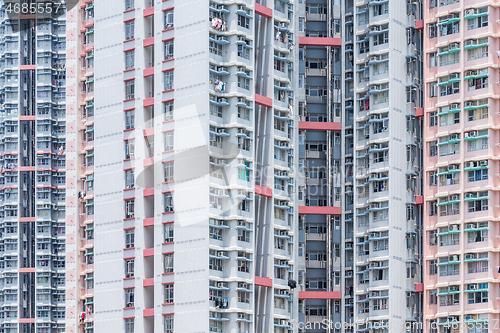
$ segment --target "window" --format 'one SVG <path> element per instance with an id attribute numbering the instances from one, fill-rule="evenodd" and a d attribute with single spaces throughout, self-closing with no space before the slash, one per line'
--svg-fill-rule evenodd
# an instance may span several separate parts
<path id="1" fill-rule="evenodd" d="M 163 103 L 164 107 L 165 121 L 169 121 L 174 119 L 173 115 L 174 109 L 174 102 L 172 101 L 167 102 Z"/>
<path id="2" fill-rule="evenodd" d="M 164 151 L 168 152 L 174 150 L 174 133 L 173 131 L 169 131 L 169 132 L 164 133 L 165 146 Z"/>
<path id="3" fill-rule="evenodd" d="M 164 225 L 164 243 L 172 243 L 174 240 L 174 227 L 173 223 L 167 223 L 165 224 Z"/>
<path id="4" fill-rule="evenodd" d="M 482 191 L 480 192 L 474 192 L 466 193 L 465 196 L 465 201 L 468 201 L 468 211 L 469 213 L 488 210 L 488 201 L 489 197 L 488 195 L 488 191 Z"/>
<path id="5" fill-rule="evenodd" d="M 134 188 L 134 169 L 130 169 L 132 170 L 126 170 L 125 173 L 125 188 L 127 189 Z"/>
<path id="6" fill-rule="evenodd" d="M 173 70 L 172 70 L 165 72 L 165 89 L 163 90 L 170 90 L 174 89 L 174 74 Z"/>
<path id="7" fill-rule="evenodd" d="M 429 143 L 429 156 L 431 157 L 433 156 L 437 156 L 437 150 L 438 152 L 437 146 L 437 142 L 435 141 L 433 141 Z"/>
<path id="8" fill-rule="evenodd" d="M 464 19 L 468 20 L 467 21 L 467 24 L 468 30 L 471 30 L 488 26 L 488 7 L 481 7 L 483 8 L 470 9 L 466 10 L 464 14 Z"/>
<path id="9" fill-rule="evenodd" d="M 240 26 L 247 29 L 249 28 L 249 18 L 245 17 L 245 16 L 238 14 L 238 26 Z"/>
<path id="10" fill-rule="evenodd" d="M 437 235 L 436 230 L 432 230 L 430 231 L 429 232 L 429 245 L 432 246 L 437 245 Z"/>
<path id="11" fill-rule="evenodd" d="M 174 303 L 174 284 L 166 284 L 164 288 L 164 304 L 170 304 Z"/>
<path id="12" fill-rule="evenodd" d="M 134 318 L 130 319 L 125 319 L 125 333 L 134 333 Z"/>
<path id="13" fill-rule="evenodd" d="M 459 245 L 460 243 L 460 226 L 458 225 L 450 225 L 452 226 L 441 228 L 439 228 L 439 246 L 446 246 Z"/>
<path id="14" fill-rule="evenodd" d="M 174 261 L 174 254 L 172 253 L 166 253 L 168 254 L 164 254 L 164 273 L 172 273 L 174 270 L 174 265 L 173 267 Z"/>
<path id="15" fill-rule="evenodd" d="M 238 45 L 238 56 L 248 60 L 249 58 L 250 60 L 250 51 L 248 47 L 245 46 L 247 45 Z"/>
<path id="16" fill-rule="evenodd" d="M 459 16 L 461 16 L 457 13 L 454 13 L 444 17 L 440 18 L 439 23 L 439 28 L 440 36 L 446 36 L 459 33 L 459 29 L 460 23 Z"/>
<path id="17" fill-rule="evenodd" d="M 458 73 L 453 73 L 449 75 L 442 77 L 439 78 L 439 92 L 440 96 L 448 96 L 454 94 L 458 94 L 460 91 L 459 87 L 460 85 L 460 74 Z"/>
<path id="18" fill-rule="evenodd" d="M 135 4 L 134 6 L 134 0 L 125 0 L 125 10 L 129 10 L 134 8 Z"/>
<path id="19" fill-rule="evenodd" d="M 483 119 L 487 119 L 489 116 L 488 99 L 480 99 L 482 100 L 477 100 L 469 101 L 465 103 L 465 108 L 468 112 L 468 121 L 474 121 Z"/>
<path id="20" fill-rule="evenodd" d="M 437 173 L 436 171 L 432 171 L 430 172 L 429 173 L 429 186 L 436 186 L 437 184 Z"/>
<path id="21" fill-rule="evenodd" d="M 125 230 L 125 248 L 134 248 L 134 241 L 135 233 L 135 229 L 128 229 L 130 230 Z"/>
<path id="22" fill-rule="evenodd" d="M 460 195 L 450 195 L 452 196 L 444 197 L 440 197 L 438 207 L 440 216 L 458 215 L 460 212 Z"/>
<path id="23" fill-rule="evenodd" d="M 173 10 L 167 10 L 169 11 L 165 11 L 164 16 L 165 20 L 164 27 L 165 30 L 174 28 L 174 15 Z"/>
<path id="24" fill-rule="evenodd" d="M 129 70 L 134 68 L 135 66 L 135 52 L 136 51 L 133 50 L 125 52 L 125 66 L 126 70 Z"/>
<path id="25" fill-rule="evenodd" d="M 430 260 L 429 263 L 429 275 L 436 275 L 437 273 L 437 261 L 435 260 Z"/>
<path id="26" fill-rule="evenodd" d="M 432 68 L 437 66 L 437 53 L 435 52 L 433 53 L 429 53 L 429 68 Z"/>
<path id="27" fill-rule="evenodd" d="M 130 80 L 125 82 L 125 100 L 135 99 L 135 80 Z"/>
<path id="28" fill-rule="evenodd" d="M 436 23 L 431 23 L 433 24 L 429 24 L 429 38 L 433 38 L 437 37 L 437 34 Z"/>
<path id="29" fill-rule="evenodd" d="M 174 333 L 174 315 L 164 315 L 164 332 L 162 333 Z"/>
<path id="30" fill-rule="evenodd" d="M 250 303 L 250 293 L 245 291 L 238 291 L 238 302 L 245 303 Z"/>
<path id="31" fill-rule="evenodd" d="M 223 46 L 218 44 L 214 41 L 210 40 L 209 43 L 209 52 L 216 55 L 221 56 L 222 56 Z M 240 46 L 243 47 L 240 45 L 238 45 L 238 56 L 240 56 Z M 215 36 L 214 38 L 216 38 Z"/>
<path id="32" fill-rule="evenodd" d="M 134 277 L 134 259 L 127 259 L 129 260 L 125 260 L 125 277 L 127 278 Z"/>
<path id="33" fill-rule="evenodd" d="M 467 233 L 468 243 L 473 243 L 487 241 L 488 237 L 488 222 L 481 222 L 477 223 L 468 223 L 466 226 L 465 232 Z"/>
<path id="34" fill-rule="evenodd" d="M 488 252 L 483 252 L 481 253 L 473 253 L 465 254 L 465 262 L 467 262 L 468 266 L 468 273 L 470 274 L 488 272 L 489 269 Z"/>
<path id="35" fill-rule="evenodd" d="M 133 129 L 135 126 L 135 111 L 133 110 L 129 111 L 126 111 L 125 114 L 125 129 Z"/>
<path id="36" fill-rule="evenodd" d="M 485 161 L 473 162 L 475 161 L 467 162 L 466 163 L 465 172 L 468 168 L 473 170 L 468 171 L 468 182 L 474 182 L 478 181 L 487 180 L 488 178 L 488 165 L 487 160 L 483 160 Z"/>
<path id="37" fill-rule="evenodd" d="M 432 127 L 437 126 L 438 122 L 438 119 L 437 112 L 431 112 L 429 113 L 429 117 L 430 127 Z"/>
<path id="38" fill-rule="evenodd" d="M 135 27 L 135 23 L 134 21 L 130 21 L 125 23 L 125 40 L 130 40 L 135 38 L 135 31 L 134 33 Z"/>
<path id="39" fill-rule="evenodd" d="M 164 60 L 169 60 L 174 58 L 174 40 L 164 41 Z"/>
<path id="40" fill-rule="evenodd" d="M 164 181 L 167 182 L 172 182 L 174 179 L 174 161 L 169 161 L 171 162 L 165 162 L 164 165 Z"/>
<path id="41" fill-rule="evenodd" d="M 455 256 L 450 256 L 453 258 L 447 257 L 441 257 L 439 260 L 439 273 L 441 277 L 446 276 L 452 276 L 459 275 L 460 273 L 460 259 L 458 255 L 453 255 Z"/>
<path id="42" fill-rule="evenodd" d="M 164 198 L 164 211 L 167 212 L 172 212 L 174 211 L 173 200 L 173 193 L 171 192 L 167 192 L 169 193 L 165 193 Z"/>
<path id="43" fill-rule="evenodd" d="M 467 140 L 468 144 L 468 150 L 469 152 L 481 150 L 488 149 L 488 130 L 481 130 L 479 131 L 472 131 L 465 133 L 465 140 Z"/>
<path id="44" fill-rule="evenodd" d="M 460 295 L 459 291 L 460 287 L 458 286 L 451 286 L 447 287 L 443 287 L 439 288 L 439 306 L 447 306 L 458 305 L 459 303 L 459 297 Z"/>
<path id="45" fill-rule="evenodd" d="M 486 37 L 478 39 L 473 39 L 465 41 L 465 47 L 463 47 L 467 49 L 468 56 L 468 60 L 470 61 L 482 58 L 488 57 L 488 39 L 489 38 Z"/>
<path id="46" fill-rule="evenodd" d="M 430 305 L 437 304 L 437 299 L 436 292 L 437 294 L 436 290 L 429 290 L 429 303 Z"/>
<path id="47" fill-rule="evenodd" d="M 130 289 L 125 289 L 125 308 L 133 308 L 134 306 L 134 295 L 135 289 L 133 288 L 128 288 Z"/>
<path id="48" fill-rule="evenodd" d="M 435 201 L 430 201 L 429 204 L 429 216 L 433 216 L 437 215 L 437 201 L 433 200 Z"/>
<path id="49" fill-rule="evenodd" d="M 124 141 L 125 145 L 125 159 L 133 159 L 135 155 L 135 141 L 133 138 L 132 140 L 128 140 Z"/>
<path id="50" fill-rule="evenodd" d="M 298 27 L 299 31 L 304 31 L 304 26 L 305 18 L 303 17 L 299 17 L 299 25 Z"/>
<path id="51" fill-rule="evenodd" d="M 374 36 L 373 40 L 373 44 L 374 46 L 381 45 L 388 43 L 388 32 L 382 32 L 384 33 L 380 33 Z M 382 29 L 384 29 L 383 26 Z"/>
<path id="52" fill-rule="evenodd" d="M 429 84 L 429 97 L 437 97 L 438 95 L 438 87 L 436 83 L 434 82 L 433 82 Z"/>
<path id="53" fill-rule="evenodd" d="M 134 218 L 134 213 L 135 199 L 125 200 L 125 218 Z"/>
<path id="54" fill-rule="evenodd" d="M 251 89 L 250 88 L 250 81 L 249 79 L 244 77 L 238 76 L 238 87 L 247 90 Z"/>

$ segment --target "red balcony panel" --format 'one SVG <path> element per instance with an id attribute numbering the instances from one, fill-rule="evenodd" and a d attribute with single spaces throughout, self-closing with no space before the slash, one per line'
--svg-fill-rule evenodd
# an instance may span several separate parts
<path id="1" fill-rule="evenodd" d="M 26 115 L 24 116 L 20 116 L 20 121 L 35 121 L 35 117 L 37 116 L 32 115 L 26 116 Z"/>
<path id="2" fill-rule="evenodd" d="M 415 203 L 418 204 L 422 204 L 424 203 L 424 199 L 423 195 L 419 196 L 415 196 Z"/>
<path id="3" fill-rule="evenodd" d="M 35 271 L 35 267 L 30 267 L 32 268 L 19 268 L 19 272 L 22 273 L 34 273 Z"/>
<path id="4" fill-rule="evenodd" d="M 147 8 L 143 10 L 143 17 L 146 17 L 154 15 L 154 6 Z"/>
<path id="5" fill-rule="evenodd" d="M 143 225 L 144 227 L 153 226 L 154 224 L 154 218 L 146 218 L 144 219 L 143 220 Z"/>
<path id="6" fill-rule="evenodd" d="M 20 222 L 35 222 L 35 217 L 20 217 Z"/>
<path id="7" fill-rule="evenodd" d="M 152 158 L 148 158 L 144 159 L 143 166 L 145 167 L 152 166 L 154 163 L 154 157 L 150 157 Z"/>
<path id="8" fill-rule="evenodd" d="M 415 283 L 415 291 L 418 292 L 423 292 L 424 290 L 424 284 L 422 283 Z"/>
<path id="9" fill-rule="evenodd" d="M 422 20 L 417 20 L 419 21 L 415 21 L 415 28 L 418 30 L 422 30 L 424 27 L 424 21 Z"/>
<path id="10" fill-rule="evenodd" d="M 19 318 L 19 323 L 35 323 L 35 318 Z"/>
<path id="11" fill-rule="evenodd" d="M 268 18 L 272 18 L 272 9 L 257 3 L 255 3 L 255 13 L 264 17 Z"/>
<path id="12" fill-rule="evenodd" d="M 337 122 L 323 122 L 303 121 L 299 121 L 299 130 L 320 130 L 324 131 L 327 130 L 336 131 L 340 131 L 341 129 L 341 123 Z"/>
<path id="13" fill-rule="evenodd" d="M 147 188 L 149 189 L 144 189 L 143 192 L 143 196 L 146 197 L 150 196 L 154 196 L 154 188 Z"/>
<path id="14" fill-rule="evenodd" d="M 146 77 L 154 75 L 154 67 L 150 67 L 143 70 L 143 76 Z"/>
<path id="15" fill-rule="evenodd" d="M 336 207 L 316 206 L 299 206 L 299 214 L 321 215 L 341 215 L 341 207 Z"/>
<path id="16" fill-rule="evenodd" d="M 299 45 L 310 46 L 325 46 L 340 47 L 341 45 L 341 38 L 318 37 L 299 37 Z"/>
<path id="17" fill-rule="evenodd" d="M 424 116 L 424 108 L 417 108 L 416 107 L 415 112 L 416 117 L 420 117 Z"/>
<path id="18" fill-rule="evenodd" d="M 154 308 L 149 308 L 151 309 L 144 309 L 143 312 L 143 317 L 150 317 L 154 316 Z"/>
<path id="19" fill-rule="evenodd" d="M 35 166 L 21 166 L 20 169 L 21 172 L 25 171 L 28 172 L 35 171 Z"/>
<path id="20" fill-rule="evenodd" d="M 339 291 L 299 291 L 299 299 L 341 299 L 341 292 Z"/>
<path id="21" fill-rule="evenodd" d="M 268 278 L 261 277 L 257 276 L 256 275 L 254 281 L 255 285 L 260 286 L 271 288 L 273 287 L 273 283 L 272 279 Z"/>
<path id="22" fill-rule="evenodd" d="M 34 70 L 36 69 L 36 65 L 21 65 L 20 68 L 20 70 Z"/>
<path id="23" fill-rule="evenodd" d="M 255 103 L 262 106 L 267 107 L 272 107 L 272 99 L 258 94 L 255 94 Z"/>
<path id="24" fill-rule="evenodd" d="M 143 286 L 145 287 L 154 286 L 154 278 L 147 278 L 143 280 Z"/>
<path id="25" fill-rule="evenodd" d="M 143 130 L 143 136 L 146 137 L 153 136 L 154 134 L 154 127 L 150 128 L 148 128 Z"/>
<path id="26" fill-rule="evenodd" d="M 154 45 L 154 37 L 150 37 L 143 40 L 143 47 L 148 47 Z"/>
<path id="27" fill-rule="evenodd" d="M 143 252 L 143 256 L 146 257 L 154 256 L 154 248 L 147 248 L 149 249 L 144 249 Z"/>
<path id="28" fill-rule="evenodd" d="M 143 101 L 143 106 L 146 107 L 153 106 L 154 104 L 154 97 L 149 97 L 151 98 L 145 98 Z"/>
<path id="29" fill-rule="evenodd" d="M 255 185 L 255 194 L 257 194 L 266 197 L 272 197 L 272 189 L 258 185 Z"/>

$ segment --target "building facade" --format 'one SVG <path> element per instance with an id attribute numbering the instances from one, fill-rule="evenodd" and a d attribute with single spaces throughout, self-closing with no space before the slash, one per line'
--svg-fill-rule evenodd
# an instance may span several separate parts
<path id="1" fill-rule="evenodd" d="M 288 287 L 289 280 L 297 280 L 294 265 L 298 207 L 295 203 L 294 178 L 297 118 L 293 93 L 298 75 L 293 65 L 297 48 L 293 48 L 295 15 L 293 3 L 282 2 L 278 11 L 249 1 L 134 1 L 111 0 L 95 2 L 95 33 L 107 37 L 95 39 L 95 121 L 95 275 L 95 330 L 138 332 L 210 331 L 215 332 L 287 332 L 290 320 L 296 317 L 298 295 Z M 280 39 L 275 41 L 275 28 L 281 33 Z"/>
<path id="2" fill-rule="evenodd" d="M 498 219 L 498 132 L 497 128 L 499 88 L 497 22 L 499 13 L 498 4 L 492 1 L 480 2 L 448 1 L 430 2 L 425 6 L 425 81 L 425 145 L 424 154 L 426 178 L 425 195 L 425 234 L 424 241 L 425 267 L 425 332 L 492 332 L 497 329 L 493 324 L 498 321 L 499 294 Z"/>

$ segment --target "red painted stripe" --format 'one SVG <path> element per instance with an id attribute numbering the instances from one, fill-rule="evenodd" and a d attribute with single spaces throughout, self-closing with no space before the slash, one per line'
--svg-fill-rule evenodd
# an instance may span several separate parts
<path id="1" fill-rule="evenodd" d="M 152 157 L 150 158 L 144 159 L 143 166 L 146 167 L 150 166 L 154 164 L 154 157 Z"/>
<path id="2" fill-rule="evenodd" d="M 154 134 L 154 127 L 150 128 L 147 128 L 143 130 L 143 136 L 146 137 L 153 136 Z"/>
<path id="3" fill-rule="evenodd" d="M 153 226 L 154 224 L 154 218 L 147 218 L 143 219 L 143 226 L 145 227 L 149 226 Z"/>
<path id="4" fill-rule="evenodd" d="M 147 8 L 143 10 L 143 17 L 146 17 L 154 15 L 154 6 Z"/>
<path id="5" fill-rule="evenodd" d="M 35 121 L 35 117 L 37 116 L 32 115 L 30 116 L 20 116 L 20 121 Z"/>
<path id="6" fill-rule="evenodd" d="M 35 323 L 35 318 L 19 318 L 19 323 Z M 22 14 L 21 16 L 23 16 Z"/>
<path id="7" fill-rule="evenodd" d="M 416 117 L 420 117 L 424 116 L 424 108 L 417 108 L 416 107 L 415 112 Z"/>
<path id="8" fill-rule="evenodd" d="M 299 291 L 299 299 L 341 299 L 341 292 L 339 291 Z"/>
<path id="9" fill-rule="evenodd" d="M 272 189 L 258 185 L 255 185 L 255 194 L 257 194 L 266 197 L 272 197 Z"/>
<path id="10" fill-rule="evenodd" d="M 21 65 L 20 68 L 20 70 L 34 70 L 36 69 L 36 65 Z"/>
<path id="11" fill-rule="evenodd" d="M 418 292 L 423 292 L 424 290 L 424 284 L 422 283 L 415 283 L 415 291 Z"/>
<path id="12" fill-rule="evenodd" d="M 19 272 L 22 273 L 33 273 L 35 272 L 35 268 L 33 267 L 29 268 L 19 268 Z"/>
<path id="13" fill-rule="evenodd" d="M 424 21 L 422 20 L 417 20 L 419 21 L 415 21 L 415 26 L 417 30 L 422 30 L 424 27 Z"/>
<path id="14" fill-rule="evenodd" d="M 254 281 L 255 285 L 260 286 L 271 288 L 273 287 L 273 283 L 272 279 L 268 278 L 261 277 L 257 276 L 256 275 Z"/>
<path id="15" fill-rule="evenodd" d="M 150 308 L 152 309 L 144 309 L 143 312 L 143 316 L 145 317 L 149 317 L 154 316 L 154 308 Z"/>
<path id="16" fill-rule="evenodd" d="M 21 173 L 23 171 L 31 172 L 29 171 L 35 171 L 35 166 L 21 166 L 20 169 Z"/>
<path id="17" fill-rule="evenodd" d="M 35 217 L 20 217 L 20 222 L 35 222 Z"/>
<path id="18" fill-rule="evenodd" d="M 255 3 L 255 13 L 264 17 L 268 18 L 272 18 L 272 9 L 262 5 L 258 3 Z"/>
<path id="19" fill-rule="evenodd" d="M 262 106 L 267 107 L 272 107 L 272 99 L 258 94 L 255 94 L 255 103 Z"/>
<path id="20" fill-rule="evenodd" d="M 303 121 L 299 121 L 299 130 L 320 130 L 325 131 L 323 130 L 340 131 L 341 129 L 341 123 L 337 122 L 323 122 Z"/>
<path id="21" fill-rule="evenodd" d="M 150 67 L 143 70 L 143 76 L 146 77 L 154 75 L 154 67 Z"/>
<path id="22" fill-rule="evenodd" d="M 150 196 L 154 196 L 154 188 L 147 188 L 149 189 L 144 189 L 143 192 L 143 196 L 146 197 Z"/>
<path id="23" fill-rule="evenodd" d="M 423 195 L 419 195 L 421 196 L 415 196 L 415 203 L 418 204 L 422 204 L 424 203 L 424 199 Z"/>
<path id="24" fill-rule="evenodd" d="M 340 47 L 341 45 L 341 38 L 318 37 L 299 37 L 299 45 L 320 46 L 325 46 Z"/>
<path id="25" fill-rule="evenodd" d="M 147 38 L 143 40 L 143 47 L 148 47 L 154 45 L 154 37 L 149 37 L 151 38 Z"/>
<path id="26" fill-rule="evenodd" d="M 143 106 L 146 107 L 154 105 L 154 97 L 150 97 L 152 98 L 147 98 L 143 100 Z"/>
<path id="27" fill-rule="evenodd" d="M 154 256 L 154 248 L 147 248 L 149 249 L 144 249 L 143 252 L 143 256 L 145 257 Z"/>
<path id="28" fill-rule="evenodd" d="M 317 206 L 299 206 L 299 214 L 321 215 L 341 215 L 341 207 L 337 207 Z"/>

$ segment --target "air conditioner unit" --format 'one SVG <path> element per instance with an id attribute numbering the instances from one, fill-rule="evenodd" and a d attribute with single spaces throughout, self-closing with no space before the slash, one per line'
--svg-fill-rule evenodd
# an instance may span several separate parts
<path id="1" fill-rule="evenodd" d="M 238 5 L 238 10 L 246 10 L 245 6 L 243 5 Z"/>
<path id="2" fill-rule="evenodd" d="M 370 59 L 370 61 L 375 61 L 379 60 L 378 56 L 371 56 Z"/>
<path id="3" fill-rule="evenodd" d="M 459 261 L 459 255 L 453 255 L 452 257 L 452 261 Z"/>
<path id="4" fill-rule="evenodd" d="M 217 254 L 218 257 L 225 257 L 226 255 L 227 254 L 223 251 L 218 251 Z"/>
<path id="5" fill-rule="evenodd" d="M 455 104 L 451 104 L 450 108 L 452 109 L 456 109 L 459 108 L 459 104 L 457 103 L 453 103 Z"/>
<path id="6" fill-rule="evenodd" d="M 217 8 L 223 10 L 227 10 L 227 6 L 225 5 L 218 5 Z"/>
<path id="7" fill-rule="evenodd" d="M 455 79 L 459 78 L 459 74 L 457 73 L 452 73 L 450 76 L 451 79 Z"/>
<path id="8" fill-rule="evenodd" d="M 450 230 L 448 231 L 458 231 L 459 229 L 458 225 L 454 224 L 456 225 L 450 225 L 448 229 Z"/>
<path id="9" fill-rule="evenodd" d="M 287 28 L 287 24 L 285 22 L 281 22 L 280 25 L 282 28 Z"/>
<path id="10" fill-rule="evenodd" d="M 488 165 L 488 161 L 487 160 L 483 160 L 479 162 L 479 165 L 482 166 L 487 166 Z"/>
<path id="11" fill-rule="evenodd" d="M 465 14 L 467 15 L 471 15 L 475 14 L 475 9 L 467 9 L 469 10 L 465 10 Z"/>
<path id="12" fill-rule="evenodd" d="M 220 288 L 225 288 L 227 287 L 227 283 L 225 282 L 217 282 L 217 287 Z"/>
<path id="13" fill-rule="evenodd" d="M 226 98 L 219 98 L 218 101 L 220 103 L 226 103 L 227 102 Z"/>
<path id="14" fill-rule="evenodd" d="M 218 159 L 217 161 L 218 163 L 216 164 L 222 165 L 227 164 L 226 160 L 224 159 Z"/>
<path id="15" fill-rule="evenodd" d="M 370 236 L 370 238 L 374 238 L 378 236 L 377 235 L 376 233 L 371 233 Z"/>
<path id="16" fill-rule="evenodd" d="M 352 105 L 352 101 L 348 101 L 347 103 L 346 101 L 346 107 L 351 107 Z"/>
<path id="17" fill-rule="evenodd" d="M 379 176 L 377 174 L 373 173 L 374 174 L 370 174 L 370 179 L 375 179 Z"/>
<path id="18" fill-rule="evenodd" d="M 474 197 L 473 193 L 466 193 L 465 196 L 465 198 L 473 198 Z"/>
<path id="19" fill-rule="evenodd" d="M 466 229 L 471 229 L 475 228 L 475 224 L 473 223 L 469 223 L 466 225 Z"/>
<path id="20" fill-rule="evenodd" d="M 348 300 L 348 304 L 353 304 L 353 299 L 351 298 L 349 299 Z"/>
<path id="21" fill-rule="evenodd" d="M 469 133 L 469 137 L 474 137 L 478 134 L 477 133 L 476 131 L 469 131 L 471 132 L 467 132 Z"/>
<path id="22" fill-rule="evenodd" d="M 448 170 L 453 170 L 457 169 L 457 165 L 453 164 L 448 166 Z"/>
<path id="23" fill-rule="evenodd" d="M 473 104 L 473 102 L 469 101 L 470 102 L 466 102 L 465 105 L 466 107 L 474 105 Z"/>
<path id="24" fill-rule="evenodd" d="M 379 147 L 379 145 L 377 144 L 373 144 L 369 147 L 372 149 L 378 149 Z"/>
<path id="25" fill-rule="evenodd" d="M 458 291 L 458 286 L 450 286 L 449 289 L 449 291 Z"/>
<path id="26" fill-rule="evenodd" d="M 449 45 L 450 50 L 451 49 L 454 49 L 459 47 L 459 44 L 457 43 L 453 43 Z"/>
<path id="27" fill-rule="evenodd" d="M 452 195 L 451 198 L 452 201 L 459 200 L 459 196 L 457 195 Z"/>
<path id="28" fill-rule="evenodd" d="M 471 45 L 476 45 L 476 40 L 472 39 L 473 40 L 467 40 L 465 43 L 466 46 Z"/>
<path id="29" fill-rule="evenodd" d="M 477 290 L 477 285 L 476 284 L 472 284 L 468 286 L 468 290 Z"/>
<path id="30" fill-rule="evenodd" d="M 227 40 L 225 36 L 217 36 L 217 40 L 222 41 L 226 41 Z"/>
<path id="31" fill-rule="evenodd" d="M 465 72 L 465 76 L 471 76 L 476 74 L 475 71 L 470 70 Z"/>
<path id="32" fill-rule="evenodd" d="M 452 134 L 450 138 L 452 139 L 450 140 L 454 140 L 458 139 L 458 134 Z"/>
<path id="33" fill-rule="evenodd" d="M 238 41 L 246 42 L 246 41 L 245 37 L 241 36 L 239 36 L 238 39 Z"/>
<path id="34" fill-rule="evenodd" d="M 227 70 L 227 68 L 222 66 L 223 67 L 218 67 L 218 71 L 221 72 L 226 72 Z"/>
<path id="35" fill-rule="evenodd" d="M 379 119 L 379 115 L 375 114 L 373 115 L 371 115 L 370 119 L 373 119 L 371 120 L 375 119 Z"/>
<path id="36" fill-rule="evenodd" d="M 465 257 L 465 259 L 475 259 L 475 254 L 466 254 Z"/>
<path id="37" fill-rule="evenodd" d="M 374 26 L 370 28 L 370 31 L 379 31 L 380 29 L 380 27 L 376 26 Z"/>
<path id="38" fill-rule="evenodd" d="M 345 50 L 352 50 L 352 45 L 348 44 L 350 45 L 346 45 L 345 47 Z"/>
<path id="39" fill-rule="evenodd" d="M 457 14 L 453 13 L 454 14 L 450 14 L 446 17 L 449 19 L 455 18 Z"/>
<path id="40" fill-rule="evenodd" d="M 466 168 L 469 168 L 474 167 L 474 162 L 468 162 L 465 164 Z"/>

